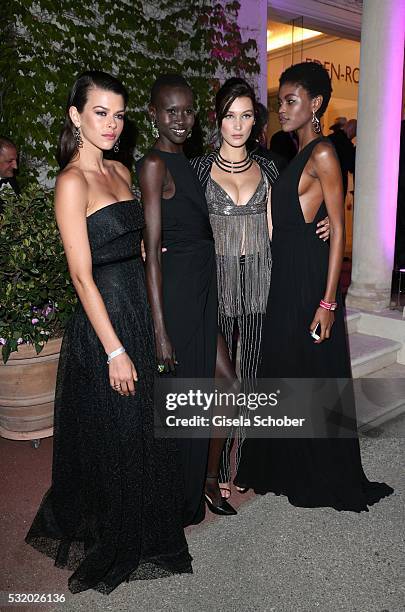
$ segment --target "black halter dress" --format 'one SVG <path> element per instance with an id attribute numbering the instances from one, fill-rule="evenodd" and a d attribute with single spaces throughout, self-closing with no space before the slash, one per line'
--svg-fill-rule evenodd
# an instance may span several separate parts
<path id="1" fill-rule="evenodd" d="M 215 372 L 218 327 L 217 322 L 218 301 L 217 294 L 215 248 L 204 191 L 192 166 L 183 153 L 174 153 L 153 149 L 153 153 L 162 158 L 173 179 L 176 191 L 173 197 L 161 200 L 162 246 L 168 249 L 162 255 L 162 278 L 164 321 L 179 364 L 176 369 L 177 378 L 214 378 Z M 184 525 L 196 524 L 202 521 L 205 515 L 204 488 L 206 474 L 209 442 L 208 438 L 189 438 L 177 440 L 182 463 L 185 490 Z M 138 161 L 138 171 L 145 159 Z"/>
<path id="2" fill-rule="evenodd" d="M 330 339 L 316 345 L 309 333 L 309 327 L 326 287 L 329 258 L 329 244 L 319 239 L 315 232 L 317 223 L 327 215 L 325 203 L 321 203 L 314 220 L 307 223 L 303 215 L 298 194 L 299 180 L 314 148 L 322 139 L 316 138 L 303 148 L 290 163 L 273 187 L 271 201 L 273 229 L 272 242 L 273 268 L 267 310 L 263 330 L 261 357 L 258 376 L 264 378 L 351 379 L 351 369 L 346 337 L 342 299 L 339 290 L 337 296 L 338 305 Z M 305 507 L 329 506 L 339 510 L 361 511 L 394 491 L 384 483 L 370 482 L 365 475 L 361 463 L 358 437 L 344 438 L 335 437 L 319 439 L 287 438 L 249 439 L 245 440 L 235 484 L 252 488 L 259 493 L 273 492 L 286 495 L 293 505 Z M 344 412 L 355 422 L 354 396 L 349 391 L 341 401 L 349 401 L 350 405 L 344 407 Z"/>

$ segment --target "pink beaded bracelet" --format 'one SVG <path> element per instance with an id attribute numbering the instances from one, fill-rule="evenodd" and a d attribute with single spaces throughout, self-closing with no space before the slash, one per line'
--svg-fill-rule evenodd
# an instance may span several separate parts
<path id="1" fill-rule="evenodd" d="M 336 310 L 337 306 L 337 302 L 328 302 L 322 299 L 321 300 L 319 306 L 327 310 L 332 311 Z"/>

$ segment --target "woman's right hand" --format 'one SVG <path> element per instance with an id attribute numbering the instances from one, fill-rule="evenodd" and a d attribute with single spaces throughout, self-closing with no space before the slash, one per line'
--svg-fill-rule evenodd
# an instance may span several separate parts
<path id="1" fill-rule="evenodd" d="M 113 390 L 124 396 L 135 395 L 135 384 L 138 380 L 138 377 L 136 369 L 132 361 L 129 357 L 127 353 L 122 353 L 112 359 L 109 365 L 109 374 L 110 384 Z"/>
<path id="2" fill-rule="evenodd" d="M 175 353 L 174 349 L 167 334 L 164 332 L 160 332 L 162 333 L 156 334 L 156 351 L 158 366 L 164 366 L 164 370 L 160 373 L 175 373 L 175 366 L 177 365 Z"/>
<path id="3" fill-rule="evenodd" d="M 143 239 L 141 242 L 141 255 L 144 262 L 146 262 L 146 252 L 145 247 Z M 163 247 L 161 250 L 162 253 L 165 253 L 167 250 L 168 249 Z"/>

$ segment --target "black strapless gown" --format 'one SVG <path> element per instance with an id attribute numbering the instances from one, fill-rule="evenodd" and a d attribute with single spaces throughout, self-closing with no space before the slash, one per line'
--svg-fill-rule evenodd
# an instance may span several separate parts
<path id="1" fill-rule="evenodd" d="M 122 397 L 110 387 L 105 352 L 80 303 L 65 332 L 59 365 L 55 405 L 55 420 L 52 486 L 45 496 L 26 538 L 27 543 L 55 559 L 55 565 L 75 570 L 69 581 L 69 589 L 75 593 L 91 588 L 108 594 L 124 580 L 156 578 L 175 573 L 191 572 L 191 561 L 182 527 L 183 491 L 177 449 L 171 440 L 154 439 L 153 384 L 155 369 L 154 334 L 145 288 L 143 262 L 140 256 L 140 235 L 144 223 L 141 205 L 132 200 L 106 206 L 88 217 L 88 231 L 93 263 L 93 276 L 118 336 L 134 363 L 139 377 L 135 397 Z"/>
<path id="2" fill-rule="evenodd" d="M 315 345 L 308 330 L 326 287 L 329 257 L 329 244 L 320 240 L 315 232 L 317 223 L 326 216 L 326 205 L 322 203 L 313 222 L 305 223 L 298 195 L 299 180 L 314 147 L 322 139 L 318 138 L 309 143 L 290 163 L 273 187 L 271 202 L 273 227 L 272 246 L 273 268 L 268 302 L 262 337 L 261 360 L 258 373 L 259 378 L 332 378 L 351 379 L 351 369 L 344 322 L 344 312 L 341 295 L 337 294 L 338 307 L 330 339 Z M 350 510 L 360 512 L 394 491 L 385 483 L 369 482 L 362 468 L 358 438 L 337 438 L 319 439 L 246 439 L 235 482 L 239 485 L 251 487 L 258 493 L 272 492 L 286 495 L 292 505 L 304 507 L 328 506 L 340 510 Z M 355 421 L 354 395 L 349 392 L 342 401 L 350 401 L 344 408 L 344 414 Z"/>
<path id="3" fill-rule="evenodd" d="M 205 195 L 194 169 L 183 153 L 171 153 L 153 149 L 153 153 L 159 155 L 165 163 L 175 183 L 176 191 L 172 198 L 161 200 L 162 234 L 162 246 L 168 249 L 162 255 L 162 279 L 164 319 L 167 331 L 175 350 L 178 365 L 176 369 L 177 376 L 183 378 L 214 378 L 217 346 L 217 299 L 216 266 L 214 242 Z M 209 439 L 191 438 L 177 440 L 183 468 L 185 492 L 184 525 L 197 524 L 203 520 L 205 513 L 204 491 L 209 443 Z M 145 157 L 138 162 L 138 170 L 142 166 Z"/>

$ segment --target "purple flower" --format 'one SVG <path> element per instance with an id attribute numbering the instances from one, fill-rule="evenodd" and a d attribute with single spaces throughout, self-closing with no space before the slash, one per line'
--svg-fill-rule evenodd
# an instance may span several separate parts
<path id="1" fill-rule="evenodd" d="M 37 318 L 33 318 L 31 321 L 32 324 L 35 325 L 39 322 L 39 319 Z"/>
<path id="2" fill-rule="evenodd" d="M 0 339 L 0 345 L 5 345 L 7 341 L 5 340 L 7 339 L 1 338 Z"/>
<path id="3" fill-rule="evenodd" d="M 46 317 L 52 312 L 53 312 L 53 307 L 51 305 L 47 305 L 42 311 L 42 315 Z"/>
<path id="4" fill-rule="evenodd" d="M 23 338 L 18 338 L 17 341 L 17 345 L 19 345 L 23 343 L 24 342 Z"/>

